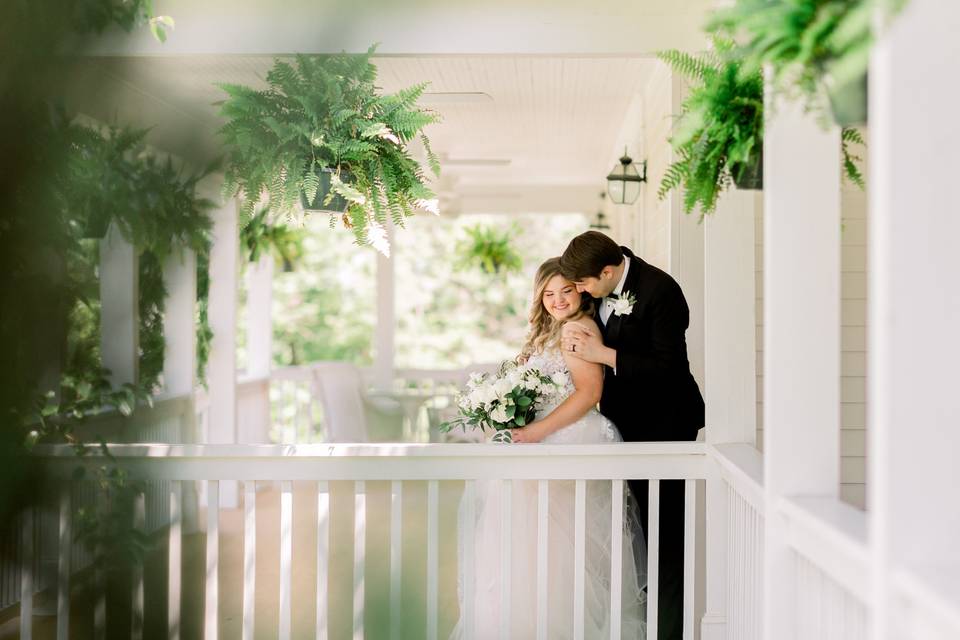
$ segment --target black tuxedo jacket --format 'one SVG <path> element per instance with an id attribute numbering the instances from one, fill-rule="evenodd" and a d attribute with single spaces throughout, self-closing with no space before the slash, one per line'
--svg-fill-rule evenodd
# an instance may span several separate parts
<path id="1" fill-rule="evenodd" d="M 631 313 L 618 316 L 612 312 L 605 326 L 600 317 L 598 301 L 595 319 L 603 334 L 604 344 L 617 350 L 616 371 L 606 366 L 600 412 L 613 421 L 626 441 L 681 441 L 694 440 L 700 427 L 704 426 L 704 402 L 697 384 L 690 371 L 685 336 L 689 323 L 689 309 L 680 286 L 670 275 L 638 258 L 626 247 L 621 248 L 630 265 L 621 297 L 631 294 L 636 300 Z"/>

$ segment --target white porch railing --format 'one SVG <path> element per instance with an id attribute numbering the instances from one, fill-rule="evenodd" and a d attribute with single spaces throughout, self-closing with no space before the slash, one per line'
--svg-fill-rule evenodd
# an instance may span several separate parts
<path id="1" fill-rule="evenodd" d="M 0 611 L 38 592 L 55 586 L 57 580 L 58 538 L 64 534 L 59 528 L 63 506 L 57 494 L 46 492 L 41 495 L 39 502 L 34 508 L 22 514 L 15 526 L 0 530 L 0 536 L 7 535 L 0 542 L 4 546 L 0 561 Z M 75 433 L 81 440 L 94 443 L 99 435 L 110 442 L 146 442 L 175 443 L 192 442 L 195 436 L 195 420 L 203 414 L 200 402 L 195 405 L 190 395 L 158 399 L 152 409 L 143 408 L 128 418 L 114 412 L 105 412 L 76 427 Z M 168 493 L 168 483 L 160 479 L 148 479 L 145 496 L 145 525 L 149 533 L 167 525 L 167 510 L 159 501 L 159 495 Z M 80 508 L 91 508 L 95 505 L 96 493 L 91 483 L 81 482 L 71 487 L 71 500 L 74 512 Z M 92 556 L 82 544 L 71 542 L 74 571 L 85 568 L 92 563 Z M 33 589 L 22 588 L 23 581 L 29 577 Z M 69 529 L 65 534 L 70 542 Z"/>
<path id="2" fill-rule="evenodd" d="M 353 482 L 355 548 L 353 558 L 353 635 L 363 637 L 368 576 L 389 574 L 389 605 L 385 607 L 390 629 L 400 629 L 401 617 L 411 614 L 399 606 L 401 586 L 410 584 L 402 576 L 401 552 L 411 532 L 405 529 L 410 519 L 399 517 L 409 481 L 426 481 L 426 563 L 423 611 L 416 614 L 426 622 L 422 638 L 439 637 L 439 531 L 451 531 L 449 522 L 441 522 L 440 483 L 463 481 L 468 495 L 477 479 L 538 480 L 544 488 L 549 480 L 575 480 L 580 488 L 588 480 L 610 480 L 616 505 L 622 503 L 623 479 L 651 479 L 651 504 L 656 504 L 660 479 L 686 479 L 688 500 L 693 494 L 694 480 L 707 478 L 706 447 L 696 442 L 574 446 L 517 446 L 448 444 L 418 445 L 115 445 L 110 450 L 133 475 L 171 483 L 165 501 L 169 511 L 167 583 L 169 602 L 167 620 L 169 637 L 181 637 L 183 533 L 181 509 L 183 488 L 197 481 L 207 485 L 204 638 L 216 638 L 220 629 L 220 525 L 223 517 L 217 501 L 219 483 L 242 482 L 244 487 L 242 636 L 253 638 L 257 556 L 264 531 L 257 526 L 256 482 L 279 482 L 281 495 L 278 521 L 273 524 L 280 537 L 278 636 L 291 638 L 292 619 L 304 616 L 293 609 L 291 590 L 294 509 L 293 482 L 316 482 L 311 502 L 317 505 L 315 521 L 308 526 L 315 529 L 319 561 L 314 585 L 319 638 L 325 635 L 330 591 L 336 586 L 326 568 L 334 550 L 330 545 L 331 524 L 339 517 L 331 498 L 331 481 Z M 366 523 L 373 518 L 389 524 L 389 553 L 382 567 L 373 567 L 365 552 Z M 45 446 L 38 451 L 51 473 L 67 482 L 78 461 L 66 446 Z M 685 583 L 685 604 L 688 608 L 684 637 L 693 639 L 693 597 L 695 586 L 692 580 Z M 390 480 L 390 500 L 374 500 L 367 482 Z M 143 601 L 134 599 L 130 634 L 138 637 L 144 618 Z M 694 519 L 686 520 L 686 566 L 694 566 Z M 583 491 L 577 491 L 576 541 L 584 540 Z M 69 618 L 69 592 L 61 582 L 58 594 L 58 612 Z M 624 510 L 613 508 L 613 532 L 622 532 Z M 60 527 L 69 528 L 72 510 L 66 507 L 60 511 Z M 650 552 L 648 575 L 657 576 L 657 554 Z M 70 546 L 60 545 L 61 563 L 69 564 Z M 649 531 L 657 532 L 658 511 L 651 510 Z M 134 593 L 143 593 L 143 572 L 138 570 Z M 582 605 L 583 575 L 579 571 L 575 586 Z M 509 544 L 503 546 L 504 566 L 510 566 Z M 544 527 L 547 511 L 541 508 L 538 522 Z M 538 571 L 538 581 L 547 581 L 548 571 Z M 655 589 L 650 587 L 649 602 L 656 602 Z M 468 597 L 465 617 L 472 614 Z M 467 558 L 472 556 L 467 535 Z M 96 464 L 95 457 L 82 463 Z M 648 619 L 656 609 L 649 607 Z"/>
<path id="3" fill-rule="evenodd" d="M 614 496 L 627 478 L 655 480 L 680 477 L 687 480 L 688 516 L 693 508 L 694 480 L 705 479 L 709 488 L 721 488 L 724 522 L 720 530 L 708 523 L 706 536 L 719 539 L 726 558 L 717 570 L 716 558 L 706 557 L 708 571 L 720 570 L 725 591 L 720 637 L 749 640 L 762 638 L 767 553 L 764 543 L 767 517 L 776 517 L 782 525 L 794 569 L 792 612 L 796 625 L 790 637 L 845 640 L 871 637 L 869 622 L 874 599 L 865 514 L 831 498 L 783 498 L 771 505 L 763 487 L 760 453 L 748 445 L 708 445 L 697 443 L 637 443 L 580 447 L 439 444 L 295 445 L 194 445 L 130 444 L 111 445 L 112 452 L 133 475 L 150 480 L 139 527 L 159 535 L 169 550 L 161 576 L 135 568 L 133 594 L 143 594 L 144 582 L 159 583 L 174 605 L 150 617 L 167 621 L 168 637 L 192 637 L 185 629 L 202 628 L 206 639 L 235 633 L 249 639 L 266 622 L 255 618 L 258 573 L 268 549 L 276 560 L 266 574 L 279 574 L 274 632 L 284 639 L 302 633 L 304 614 L 313 622 L 313 608 L 303 612 L 303 593 L 292 590 L 292 577 L 304 561 L 293 555 L 294 537 L 313 537 L 318 561 L 309 594 L 320 630 L 350 626 L 355 637 L 361 637 L 368 620 L 387 621 L 387 628 L 410 630 L 410 619 L 416 619 L 418 637 L 437 638 L 443 635 L 441 596 L 442 572 L 451 568 L 440 561 L 441 536 L 455 535 L 449 499 L 479 479 L 524 480 L 611 480 Z M 19 566 L 5 566 L 2 583 L 5 607 L 20 600 L 22 611 L 34 611 L 35 593 L 56 604 L 58 637 L 64 638 L 70 621 L 70 577 L 90 565 L 89 553 L 71 539 L 72 518 L 78 506 L 94 504 L 95 492 L 69 480 L 73 469 L 80 463 L 67 446 L 48 446 L 37 449 L 44 465 L 65 487 L 18 523 L 13 541 Z M 903 627 L 911 638 L 956 638 L 960 619 L 947 588 L 940 593 L 912 575 L 900 573 L 892 605 L 903 611 Z M 355 545 L 350 560 L 337 560 L 340 573 L 331 572 L 338 547 L 332 533 L 340 525 L 340 542 L 380 538 L 383 550 L 371 542 Z M 244 499 L 239 511 L 221 508 L 219 497 L 226 483 L 242 483 Z M 696 584 L 686 580 L 684 638 L 693 638 Z M 102 631 L 107 617 L 118 615 L 103 592 L 95 595 L 94 631 Z M 185 557 L 205 557 L 202 585 L 184 582 Z M 137 637 L 147 616 L 142 595 L 135 597 L 129 624 L 132 637 Z M 685 544 L 688 576 L 692 576 L 696 518 L 688 517 Z M 328 604 L 335 601 L 353 614 L 332 625 Z M 275 483 L 280 488 L 276 511 L 260 496 Z M 185 597 L 186 584 L 205 593 L 203 608 Z M 198 537 L 189 521 L 191 508 L 209 535 Z M 233 600 L 239 623 L 226 622 L 225 608 Z M 222 584 L 242 585 L 242 594 L 220 593 Z M 208 496 L 206 513 L 196 511 L 197 493 Z M 648 575 L 657 575 L 656 554 L 650 553 Z M 350 595 L 336 594 L 347 580 Z M 184 627 L 186 615 L 194 615 L 194 626 Z M 411 521 L 413 505 L 423 507 Z M 403 558 L 413 548 L 419 558 Z M 81 464 L 98 464 L 96 455 Z M 650 532 L 658 528 L 652 512 Z M 224 571 L 237 580 L 224 582 Z M 584 536 L 582 518 L 577 535 Z M 415 597 L 402 596 L 413 588 Z"/>
<path id="4" fill-rule="evenodd" d="M 759 640 L 762 636 L 763 586 L 763 562 L 764 558 L 763 531 L 764 497 L 762 479 L 762 460 L 760 452 L 753 446 L 741 444 L 712 446 L 710 450 L 718 472 L 715 481 L 721 483 L 726 515 L 726 616 L 727 637 L 742 640 Z"/>

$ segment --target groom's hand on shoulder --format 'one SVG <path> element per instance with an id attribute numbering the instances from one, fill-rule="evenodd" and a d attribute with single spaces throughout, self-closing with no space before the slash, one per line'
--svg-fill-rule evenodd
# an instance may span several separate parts
<path id="1" fill-rule="evenodd" d="M 584 350 L 582 347 L 584 340 L 589 337 L 590 333 L 588 328 L 576 322 L 569 322 L 562 327 L 561 336 L 561 349 L 564 353 L 579 358 L 583 358 Z"/>
<path id="2" fill-rule="evenodd" d="M 615 366 L 616 352 L 603 344 L 602 336 L 595 324 L 588 324 L 577 322 L 570 322 L 564 326 L 561 335 L 561 348 L 565 354 L 590 362 L 601 364 L 609 364 L 613 362 L 611 366 Z"/>

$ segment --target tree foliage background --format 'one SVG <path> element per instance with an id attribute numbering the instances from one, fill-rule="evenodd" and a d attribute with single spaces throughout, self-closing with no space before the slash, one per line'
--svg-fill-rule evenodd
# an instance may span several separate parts
<path id="1" fill-rule="evenodd" d="M 527 319 L 536 268 L 546 259 L 561 254 L 570 238 L 586 229 L 586 219 L 579 215 L 546 216 L 540 215 L 503 216 L 493 214 L 452 217 L 423 215 L 407 220 L 406 229 L 397 231 L 394 242 L 396 332 L 395 337 L 395 366 L 402 368 L 451 369 L 512 358 L 518 353 L 527 329 Z M 301 364 L 317 360 L 343 360 L 366 366 L 373 362 L 373 340 L 376 318 L 376 255 L 353 244 L 353 234 L 340 228 L 330 229 L 323 218 L 315 215 L 307 224 L 302 257 L 295 272 L 276 272 L 274 284 L 274 360 L 277 365 Z M 520 270 L 495 273 L 464 266 L 459 253 L 469 230 L 479 226 L 511 234 L 513 249 L 523 258 Z"/>

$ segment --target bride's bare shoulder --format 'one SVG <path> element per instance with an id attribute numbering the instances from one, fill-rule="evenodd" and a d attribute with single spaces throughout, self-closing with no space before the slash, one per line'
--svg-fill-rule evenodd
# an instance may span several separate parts
<path id="1" fill-rule="evenodd" d="M 582 316 L 582 317 L 566 322 L 563 329 L 574 328 L 578 326 L 591 332 L 599 333 L 599 328 L 594 319 L 588 316 Z"/>

